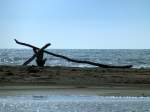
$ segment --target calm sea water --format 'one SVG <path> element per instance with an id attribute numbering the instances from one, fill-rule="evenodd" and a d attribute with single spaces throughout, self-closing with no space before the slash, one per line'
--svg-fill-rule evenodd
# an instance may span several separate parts
<path id="1" fill-rule="evenodd" d="M 136 68 L 146 67 L 150 67 L 150 50 L 93 50 L 80 50 L 82 49 L 74 50 L 56 50 L 52 49 L 48 51 L 70 57 L 71 58 L 82 60 L 86 60 L 90 61 L 97 62 L 105 64 L 122 65 L 131 64 Z M 22 63 L 33 55 L 33 51 L 32 50 L 28 50 L 22 49 L 23 50 L 15 49 L 1 49 L 0 52 L 0 64 L 3 65 L 21 65 Z M 46 63 L 47 66 L 64 66 L 83 67 L 93 67 L 90 65 L 84 64 L 80 64 L 69 62 L 63 59 L 54 57 L 49 55 L 45 54 L 45 57 L 48 59 Z M 34 60 L 31 64 L 35 64 Z"/>

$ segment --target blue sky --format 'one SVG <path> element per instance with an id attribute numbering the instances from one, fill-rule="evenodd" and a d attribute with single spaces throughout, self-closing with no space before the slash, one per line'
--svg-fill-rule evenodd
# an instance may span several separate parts
<path id="1" fill-rule="evenodd" d="M 49 48 L 56 48 L 79 49 L 150 49 L 150 0 L 0 0 L 0 48 L 23 48 L 20 46 L 15 44 L 13 40 L 15 38 L 21 41 L 30 43 L 40 47 L 49 42 L 53 45 Z"/>

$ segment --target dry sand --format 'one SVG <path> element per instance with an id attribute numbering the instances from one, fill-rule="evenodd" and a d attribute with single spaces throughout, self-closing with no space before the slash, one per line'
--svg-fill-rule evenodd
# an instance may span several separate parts
<path id="1" fill-rule="evenodd" d="M 0 95 L 5 95 L 10 94 L 12 95 L 17 93 L 18 94 L 56 94 L 56 93 L 63 94 L 89 94 L 107 96 L 150 96 L 150 69 L 114 69 L 92 68 L 85 68 L 63 67 L 46 67 L 42 68 L 33 66 L 0 66 Z M 44 92 L 40 91 L 43 90 Z"/>

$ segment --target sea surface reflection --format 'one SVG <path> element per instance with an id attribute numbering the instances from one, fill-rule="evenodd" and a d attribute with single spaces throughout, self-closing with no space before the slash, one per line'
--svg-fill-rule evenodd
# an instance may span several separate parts
<path id="1" fill-rule="evenodd" d="M 6 96 L 0 97 L 0 112 L 150 112 L 150 97 L 115 97 L 111 96 L 107 97 L 99 96 L 83 96 L 77 95 L 79 96 L 73 95 L 52 95 L 48 96 Z"/>

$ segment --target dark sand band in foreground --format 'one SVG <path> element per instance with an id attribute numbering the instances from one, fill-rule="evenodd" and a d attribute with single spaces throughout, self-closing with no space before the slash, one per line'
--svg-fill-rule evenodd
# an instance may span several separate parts
<path id="1" fill-rule="evenodd" d="M 17 90 L 21 91 L 25 94 L 27 94 L 22 91 L 27 90 L 32 92 L 30 93 L 34 93 L 34 90 L 38 91 L 40 91 L 35 93 L 41 94 L 40 93 L 41 90 L 47 91 L 47 93 L 54 91 L 59 91 L 58 94 L 62 89 L 62 95 L 64 90 L 70 91 L 70 93 L 87 94 L 93 94 L 105 96 L 150 96 L 150 69 L 113 69 L 91 68 L 83 68 L 61 67 L 46 67 L 42 68 L 31 66 L 0 66 L 0 90 L 1 94 L 0 95 L 4 95 L 6 92 L 4 91 L 9 91 L 8 93 L 10 93 Z"/>
<path id="2" fill-rule="evenodd" d="M 25 83 L 27 84 L 32 83 L 39 83 L 37 84 L 47 83 L 50 85 L 76 85 L 81 86 L 79 85 L 99 86 L 107 84 L 150 84 L 150 69 L 112 69 L 92 68 L 82 68 L 62 67 L 45 67 L 43 68 L 31 66 L 0 66 L 0 83 L 20 83 L 18 84 Z"/>

